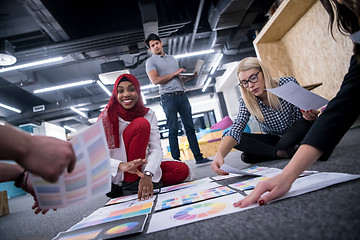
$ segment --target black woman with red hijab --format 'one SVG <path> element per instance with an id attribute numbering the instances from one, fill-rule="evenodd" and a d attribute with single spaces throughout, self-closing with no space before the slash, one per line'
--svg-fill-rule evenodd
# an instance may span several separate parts
<path id="1" fill-rule="evenodd" d="M 144 200 L 153 196 L 153 188 L 180 183 L 189 177 L 189 168 L 185 163 L 178 161 L 166 161 L 162 160 L 162 151 L 158 126 L 158 122 L 154 111 L 145 107 L 142 100 L 139 81 L 132 74 L 123 74 L 117 78 L 109 102 L 99 117 L 98 121 L 102 121 L 104 127 L 112 161 L 111 165 L 117 167 L 113 173 L 112 182 L 112 190 L 106 195 L 109 197 L 117 197 L 123 195 L 133 194 L 137 192 L 139 200 Z"/>
<path id="2" fill-rule="evenodd" d="M 259 183 L 254 190 L 245 198 L 235 203 L 234 207 L 245 207 L 256 202 L 260 205 L 266 204 L 282 196 L 289 191 L 293 182 L 296 180 L 299 175 L 317 160 L 327 160 L 336 146 L 351 126 L 359 116 L 360 109 L 357 105 L 360 101 L 360 42 L 354 42 L 353 55 L 350 61 L 350 67 L 342 82 L 341 87 L 337 94 L 328 104 L 325 110 L 314 123 L 302 142 L 302 144 L 291 160 L 283 170 L 281 174 Z M 360 31 L 360 0 L 319 0 L 329 15 L 330 19 L 329 26 L 332 34 L 332 27 L 335 26 L 339 31 L 345 35 L 355 34 L 353 33 Z"/>

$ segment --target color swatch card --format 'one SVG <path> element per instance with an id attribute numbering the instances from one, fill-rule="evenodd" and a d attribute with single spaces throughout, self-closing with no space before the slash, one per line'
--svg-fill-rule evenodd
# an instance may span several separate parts
<path id="1" fill-rule="evenodd" d="M 243 169 L 242 171 L 254 174 L 261 176 L 272 177 L 277 175 L 281 173 L 282 171 L 282 169 L 266 167 L 262 167 L 256 166 L 251 168 Z"/>
<path id="2" fill-rule="evenodd" d="M 134 200 L 138 198 L 138 194 L 134 194 L 132 195 L 124 196 L 117 198 L 112 199 L 104 205 L 107 206 L 120 203 L 127 202 L 127 201 Z"/>
<path id="3" fill-rule="evenodd" d="M 282 171 L 282 169 L 266 167 L 264 167 L 255 166 L 250 168 L 245 169 L 241 170 L 243 171 L 256 174 L 261 176 L 272 177 L 277 175 L 281 173 Z M 300 177 L 305 176 L 316 173 L 318 173 L 318 171 L 311 171 L 305 170 L 300 176 Z"/>
<path id="4" fill-rule="evenodd" d="M 167 193 L 158 195 L 157 203 L 154 211 L 162 210 L 183 205 L 192 203 L 216 197 L 223 196 L 229 194 L 235 193 L 236 192 L 226 186 L 222 186 L 216 183 L 211 183 L 202 185 L 206 186 L 207 184 L 209 188 L 203 188 L 195 187 L 177 191 Z M 209 185 L 214 185 L 210 187 Z"/>
<path id="5" fill-rule="evenodd" d="M 30 176 L 40 208 L 45 209 L 61 208 L 82 203 L 94 197 L 105 194 L 106 192 L 110 191 L 111 184 L 110 165 L 110 157 L 107 143 L 103 127 L 100 121 L 91 126 L 81 133 L 75 136 L 72 140 L 73 148 L 77 158 L 75 168 L 71 174 L 66 171 L 62 174 L 57 183 L 50 183 L 37 176 L 31 174 Z"/>
<path id="6" fill-rule="evenodd" d="M 97 225 L 84 228 L 72 231 L 64 232 L 59 233 L 53 240 L 69 240 L 92 239 L 111 239 L 136 233 L 142 232 L 147 218 L 147 215 L 140 216 L 104 223 Z"/>
<path id="7" fill-rule="evenodd" d="M 113 205 L 104 207 L 98 209 L 78 223 L 68 230 L 74 230 L 90 226 L 92 226 L 104 223 L 122 219 L 148 214 L 151 212 L 153 204 L 155 197 L 144 201 L 133 200 L 123 203 Z"/>
<path id="8" fill-rule="evenodd" d="M 184 195 L 168 199 L 161 200 L 159 199 L 157 204 L 155 210 L 162 210 L 187 204 L 198 202 L 204 200 L 213 198 L 230 194 L 235 193 L 235 191 L 225 186 L 205 190 L 198 192 L 194 192 Z"/>
<path id="9" fill-rule="evenodd" d="M 222 170 L 228 173 L 233 173 L 245 175 L 250 175 L 257 176 L 259 175 L 254 173 L 248 172 L 234 168 L 226 164 L 224 164 L 219 168 Z"/>
<path id="10" fill-rule="evenodd" d="M 211 179 L 207 177 L 208 178 L 205 178 L 189 182 L 187 182 L 179 184 L 166 187 L 162 188 L 161 189 L 160 193 L 174 191 L 191 187 L 198 186 L 202 184 L 211 182 L 213 180 Z"/>
<path id="11" fill-rule="evenodd" d="M 238 193 L 234 193 L 229 195 L 207 200 L 201 202 L 166 210 L 167 211 L 161 211 L 153 214 L 150 221 L 147 233 L 150 233 L 167 229 L 203 220 L 216 217 L 223 215 L 237 212 L 249 209 L 258 206 L 257 204 L 253 204 L 245 208 L 234 208 L 233 203 L 238 201 L 244 198 L 244 196 Z"/>
<path id="12" fill-rule="evenodd" d="M 227 175 L 220 175 L 212 177 L 211 177 L 212 179 L 217 181 L 231 178 L 236 177 L 244 176 L 242 174 L 230 173 Z"/>
<path id="13" fill-rule="evenodd" d="M 255 178 L 240 182 L 232 184 L 231 184 L 228 186 L 242 191 L 251 190 L 255 188 L 255 187 L 258 183 L 267 179 L 269 179 L 269 177 L 259 177 Z"/>

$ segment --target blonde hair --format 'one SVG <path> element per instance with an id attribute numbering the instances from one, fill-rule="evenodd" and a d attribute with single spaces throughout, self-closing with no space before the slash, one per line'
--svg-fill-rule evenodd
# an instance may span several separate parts
<path id="1" fill-rule="evenodd" d="M 262 63 L 260 60 L 254 57 L 247 57 L 240 61 L 237 70 L 237 76 L 239 79 L 239 73 L 247 71 L 251 69 L 261 70 L 264 78 L 265 87 L 266 89 L 278 87 L 279 84 L 278 81 L 272 78 L 268 70 Z M 264 117 L 261 111 L 256 98 L 253 94 L 242 87 L 240 87 L 242 96 L 244 100 L 246 106 L 252 115 L 253 115 L 261 122 L 265 121 Z M 280 104 L 278 97 L 274 95 L 267 91 L 267 98 L 269 102 L 270 108 L 274 109 L 278 109 Z"/>

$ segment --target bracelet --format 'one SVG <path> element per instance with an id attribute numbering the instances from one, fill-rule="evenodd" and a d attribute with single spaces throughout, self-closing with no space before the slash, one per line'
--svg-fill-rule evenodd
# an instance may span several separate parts
<path id="1" fill-rule="evenodd" d="M 23 171 L 23 172 L 19 174 L 14 183 L 14 186 L 18 188 L 22 188 L 21 187 L 25 174 L 26 170 Z"/>

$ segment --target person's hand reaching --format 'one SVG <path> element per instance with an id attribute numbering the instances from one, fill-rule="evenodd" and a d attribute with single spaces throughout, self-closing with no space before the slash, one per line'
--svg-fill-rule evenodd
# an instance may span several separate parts
<path id="1" fill-rule="evenodd" d="M 243 199 L 233 204 L 234 207 L 239 207 L 241 208 L 246 207 L 256 202 L 260 205 L 264 205 L 282 196 L 290 190 L 292 183 L 287 176 L 282 173 L 269 179 L 258 183 L 254 190 L 247 196 Z"/>

